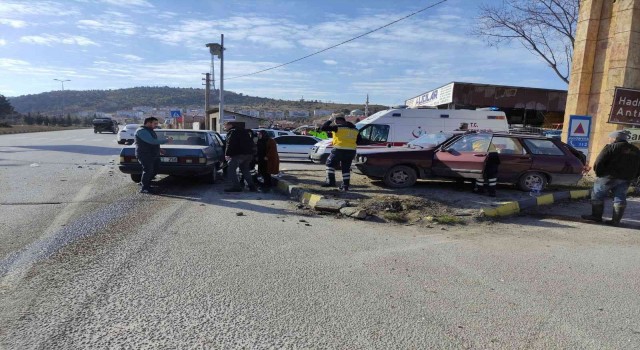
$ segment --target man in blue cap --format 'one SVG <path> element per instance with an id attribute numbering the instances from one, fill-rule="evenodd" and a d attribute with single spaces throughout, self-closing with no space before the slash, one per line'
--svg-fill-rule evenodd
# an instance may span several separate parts
<path id="1" fill-rule="evenodd" d="M 601 222 L 604 210 L 604 200 L 610 191 L 613 192 L 614 199 L 612 220 L 606 223 L 618 227 L 626 209 L 626 197 L 631 181 L 640 176 L 640 150 L 627 142 L 631 134 L 627 131 L 615 131 L 609 135 L 609 144 L 606 145 L 596 160 L 594 167 L 597 178 L 594 184 L 591 197 L 592 211 L 592 215 L 583 215 L 582 218 L 590 221 Z"/>

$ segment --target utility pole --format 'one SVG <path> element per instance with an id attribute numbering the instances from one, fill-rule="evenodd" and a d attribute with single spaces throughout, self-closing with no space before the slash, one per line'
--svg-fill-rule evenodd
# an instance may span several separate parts
<path id="1" fill-rule="evenodd" d="M 210 125 L 210 120 L 208 112 L 210 108 L 210 92 L 211 78 L 211 74 L 206 72 L 205 77 L 205 129 L 207 130 L 211 130 Z"/>
<path id="2" fill-rule="evenodd" d="M 223 129 L 224 121 L 224 49 L 225 51 L 224 44 L 224 34 L 221 34 L 220 51 L 220 80 L 219 84 L 220 86 L 219 109 L 219 122 L 218 120 L 219 125 L 216 131 L 221 132 Z"/>
<path id="3" fill-rule="evenodd" d="M 64 112 L 65 107 L 64 90 L 64 82 L 72 81 L 68 79 L 61 80 L 63 79 L 56 79 L 58 78 L 52 80 L 57 81 L 58 81 L 61 83 L 62 99 L 62 115 L 63 119 L 65 117 Z"/>
<path id="4" fill-rule="evenodd" d="M 365 118 L 369 116 L 369 96 L 367 93 L 365 108 L 364 115 L 365 113 Z"/>

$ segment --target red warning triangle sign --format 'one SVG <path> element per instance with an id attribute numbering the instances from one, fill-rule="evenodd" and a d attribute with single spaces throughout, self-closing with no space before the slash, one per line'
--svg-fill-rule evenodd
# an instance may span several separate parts
<path id="1" fill-rule="evenodd" d="M 578 123 L 578 125 L 573 133 L 574 134 L 584 134 L 586 133 L 582 125 L 582 123 Z"/>

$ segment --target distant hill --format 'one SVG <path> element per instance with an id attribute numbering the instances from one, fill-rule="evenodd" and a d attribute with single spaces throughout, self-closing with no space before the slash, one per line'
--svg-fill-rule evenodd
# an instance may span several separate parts
<path id="1" fill-rule="evenodd" d="M 114 112 L 118 110 L 127 110 L 136 106 L 202 108 L 204 104 L 204 89 L 163 87 L 136 87 L 132 88 L 109 90 L 94 90 L 80 91 L 68 90 L 64 91 L 65 112 L 72 113 L 87 111 Z M 362 104 L 334 104 L 310 101 L 289 101 L 251 96 L 225 91 L 225 103 L 231 107 L 246 107 L 258 109 L 289 110 L 301 110 L 324 109 L 334 111 L 360 109 L 364 108 Z M 63 91 L 53 91 L 38 94 L 26 95 L 9 98 L 16 111 L 23 113 L 57 113 L 60 109 Z M 384 106 L 371 106 L 373 111 L 384 109 Z M 218 92 L 216 90 L 212 95 L 217 96 Z"/>

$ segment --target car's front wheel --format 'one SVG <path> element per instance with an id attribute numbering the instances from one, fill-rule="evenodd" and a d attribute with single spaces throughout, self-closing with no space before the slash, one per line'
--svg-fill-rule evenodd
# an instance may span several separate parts
<path id="1" fill-rule="evenodd" d="M 401 166 L 396 166 L 387 171 L 383 180 L 386 185 L 393 188 L 403 188 L 412 186 L 416 183 L 417 179 L 417 175 L 416 171 L 412 168 L 408 166 L 400 165 Z"/>
<path id="2" fill-rule="evenodd" d="M 133 182 L 138 183 L 140 183 L 141 182 L 142 174 L 130 174 L 130 176 Z"/>
<path id="3" fill-rule="evenodd" d="M 527 192 L 534 190 L 542 190 L 546 187 L 547 183 L 547 179 L 545 175 L 541 173 L 537 172 L 529 172 L 522 175 L 518 182 L 518 186 L 520 190 Z"/>

